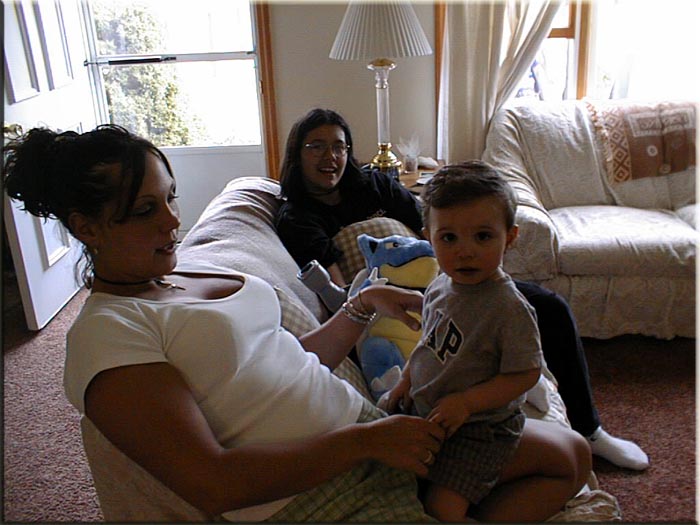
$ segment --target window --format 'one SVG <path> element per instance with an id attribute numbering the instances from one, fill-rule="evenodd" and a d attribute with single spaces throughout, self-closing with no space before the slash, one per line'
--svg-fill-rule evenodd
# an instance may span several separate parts
<path id="1" fill-rule="evenodd" d="M 514 97 L 534 98 L 545 100 L 557 100 L 579 98 L 585 93 L 586 75 L 586 65 L 589 4 L 574 0 L 563 2 L 555 18 L 549 36 L 542 45 L 528 72 L 524 77 Z"/>
<path id="2" fill-rule="evenodd" d="M 523 79 L 516 96 L 525 96 L 548 100 L 589 97 L 598 99 L 629 98 L 640 100 L 667 99 L 697 100 L 700 89 L 697 66 L 697 21 L 700 14 L 700 8 L 696 2 L 672 0 L 661 5 L 654 0 L 623 0 L 592 2 L 572 0 L 562 5 L 553 25 L 553 29 L 543 45 L 528 74 Z"/>
<path id="3" fill-rule="evenodd" d="M 697 24 L 700 14 L 698 3 L 681 0 L 672 0 L 662 3 L 649 0 L 617 0 L 613 2 L 594 2 L 594 29 L 592 41 L 590 66 L 591 80 L 587 94 L 593 98 L 672 99 L 697 100 L 700 89 L 698 82 L 698 29 Z"/>
<path id="4" fill-rule="evenodd" d="M 261 144 L 261 121 L 258 89 L 257 60 L 250 3 L 246 0 L 199 0 L 195 3 L 160 0 L 119 1 L 109 0 L 84 0 L 89 53 L 88 64 L 97 95 L 98 108 L 102 121 L 118 124 L 150 139 L 158 146 L 217 146 Z"/>

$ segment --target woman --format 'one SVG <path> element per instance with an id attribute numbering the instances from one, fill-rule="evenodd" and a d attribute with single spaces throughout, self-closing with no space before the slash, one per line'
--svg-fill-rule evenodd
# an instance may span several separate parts
<path id="1" fill-rule="evenodd" d="M 342 117 L 333 111 L 317 109 L 295 123 L 288 137 L 280 180 L 284 201 L 276 219 L 276 228 L 287 249 L 300 267 L 314 259 L 327 269 L 333 281 L 342 287 L 346 284 L 337 262 L 343 254 L 333 243 L 332 237 L 344 226 L 374 217 L 385 216 L 397 219 L 419 235 L 422 227 L 419 202 L 393 177 L 380 171 L 364 172 L 353 156 L 351 131 Z"/>
<path id="2" fill-rule="evenodd" d="M 332 110 L 313 109 L 294 124 L 289 134 L 280 180 L 285 202 L 280 209 L 276 224 L 279 236 L 300 267 L 314 259 L 327 268 L 334 282 L 344 284 L 337 262 L 343 255 L 333 243 L 333 237 L 345 226 L 377 216 L 385 216 L 399 220 L 418 233 L 422 227 L 419 204 L 414 197 L 393 178 L 378 171 L 362 171 L 353 155 L 351 131 L 344 118 Z M 635 443 L 612 436 L 601 427 L 598 413 L 593 401 L 586 358 L 573 314 L 563 298 L 537 284 L 516 280 L 516 286 L 536 310 L 544 355 L 549 368 L 558 380 L 560 394 L 567 408 L 568 416 L 573 428 L 588 439 L 593 453 L 621 467 L 644 471 L 649 465 L 648 457 Z"/>
<path id="3" fill-rule="evenodd" d="M 238 521 L 269 519 L 275 521 L 421 521 L 427 519 L 416 495 L 416 475 L 424 476 L 445 435 L 440 427 L 419 418 L 384 415 L 328 370 L 341 362 L 374 312 L 392 316 L 416 327 L 408 312 L 420 309 L 422 294 L 389 287 L 370 287 L 319 328 L 298 340 L 280 327 L 280 311 L 274 291 L 267 283 L 251 275 L 215 273 L 204 264 L 174 272 L 179 219 L 175 181 L 166 157 L 150 143 L 116 126 L 102 126 L 83 134 L 34 129 L 7 146 L 3 180 L 8 194 L 36 216 L 57 218 L 83 244 L 86 261 L 83 278 L 92 291 L 68 335 L 64 381 L 67 397 L 111 442 L 185 500 L 211 515 Z"/>

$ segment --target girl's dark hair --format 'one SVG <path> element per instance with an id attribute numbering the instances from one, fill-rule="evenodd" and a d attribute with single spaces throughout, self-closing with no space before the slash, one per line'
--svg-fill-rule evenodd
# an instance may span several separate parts
<path id="1" fill-rule="evenodd" d="M 291 201 L 299 201 L 306 195 L 301 164 L 301 153 L 306 136 L 315 129 L 324 125 L 336 125 L 343 129 L 345 140 L 349 147 L 345 171 L 338 185 L 341 193 L 363 177 L 363 173 L 353 153 L 353 144 L 351 132 L 349 126 L 343 117 L 334 111 L 329 109 L 314 108 L 294 123 L 288 135 L 285 152 L 280 174 L 280 180 L 282 196 Z"/>
<path id="2" fill-rule="evenodd" d="M 517 197 L 513 189 L 498 170 L 479 160 L 473 160 L 445 166 L 438 170 L 424 187 L 421 194 L 423 206 L 423 223 L 427 228 L 431 208 L 441 209 L 455 205 L 469 203 L 481 197 L 494 196 L 500 200 L 503 206 L 506 226 L 509 230 L 515 223 L 515 217 L 517 206 Z"/>
<path id="3" fill-rule="evenodd" d="M 35 128 L 6 144 L 3 171 L 3 180 L 6 192 L 13 199 L 22 201 L 24 210 L 38 217 L 58 219 L 73 235 L 68 219 L 74 211 L 91 218 L 97 218 L 108 203 L 118 202 L 117 212 L 111 218 L 115 223 L 123 222 L 131 211 L 145 174 L 146 154 L 151 153 L 157 156 L 164 164 L 169 174 L 173 176 L 171 166 L 163 153 L 150 142 L 116 125 L 101 125 L 91 131 L 80 134 L 74 131 L 58 133 L 45 128 Z M 87 264 L 83 272 L 83 280 L 88 284 L 92 266 L 92 257 L 85 246 L 83 251 Z"/>

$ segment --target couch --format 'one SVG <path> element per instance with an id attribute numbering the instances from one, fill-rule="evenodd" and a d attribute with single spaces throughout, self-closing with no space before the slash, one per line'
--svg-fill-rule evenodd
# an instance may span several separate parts
<path id="1" fill-rule="evenodd" d="M 255 274 L 266 280 L 275 288 L 281 306 L 283 327 L 298 336 L 318 326 L 328 315 L 319 298 L 297 279 L 298 267 L 279 239 L 274 228 L 273 217 L 279 205 L 279 184 L 274 180 L 258 177 L 236 178 L 212 201 L 183 240 L 178 250 L 179 263 L 184 264 L 205 258 L 220 268 Z M 189 505 L 115 447 L 87 418 L 83 417 L 81 424 L 84 445 L 102 510 L 106 521 L 212 521 L 220 517 L 207 515 Z M 615 497 L 599 488 L 595 475 L 592 471 L 587 485 L 553 521 L 620 521 L 620 510 Z M 550 408 L 545 414 L 532 406 L 526 406 L 527 415 L 569 427 L 564 405 L 557 391 L 555 379 L 547 372 L 546 389 Z M 348 357 L 334 372 L 349 382 L 364 396 L 371 400 L 368 388 L 359 369 Z M 374 224 L 378 230 L 364 229 L 369 233 L 379 236 L 386 232 L 387 222 L 381 219 Z"/>
<path id="2" fill-rule="evenodd" d="M 697 240 L 695 191 L 696 161 L 696 107 L 690 103 L 580 100 L 548 103 L 538 101 L 499 109 L 490 126 L 482 159 L 502 171 L 516 190 L 519 201 L 517 220 L 521 234 L 505 257 L 504 268 L 516 278 L 537 282 L 561 295 L 570 303 L 583 336 L 604 339 L 626 334 L 641 334 L 658 338 L 695 337 L 695 269 Z"/>

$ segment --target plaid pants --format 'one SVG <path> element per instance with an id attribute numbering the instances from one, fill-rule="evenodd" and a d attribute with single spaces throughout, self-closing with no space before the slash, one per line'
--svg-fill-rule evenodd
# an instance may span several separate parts
<path id="1" fill-rule="evenodd" d="M 297 496 L 287 506 L 265 521 L 278 523 L 301 522 L 433 522 L 436 521 L 426 514 L 417 496 L 417 485 L 415 476 L 411 473 L 393 469 L 376 462 L 367 461 L 348 472 Z M 383 413 L 366 400 L 357 422 L 368 422 L 382 417 Z"/>

